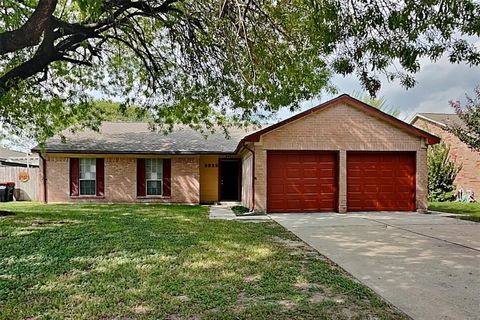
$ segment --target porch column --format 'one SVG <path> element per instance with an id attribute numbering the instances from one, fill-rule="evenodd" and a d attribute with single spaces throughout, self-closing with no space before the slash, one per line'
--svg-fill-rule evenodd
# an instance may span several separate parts
<path id="1" fill-rule="evenodd" d="M 347 159 L 347 155 L 346 150 L 340 150 L 339 155 L 339 175 L 338 188 L 339 186 L 338 195 L 339 199 L 338 200 L 339 207 L 338 209 L 340 213 L 347 213 Z"/>

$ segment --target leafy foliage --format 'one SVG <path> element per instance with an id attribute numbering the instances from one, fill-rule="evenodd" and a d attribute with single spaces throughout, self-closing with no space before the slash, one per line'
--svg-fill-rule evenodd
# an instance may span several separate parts
<path id="1" fill-rule="evenodd" d="M 454 181 L 458 173 L 461 169 L 461 165 L 457 166 L 454 162 L 450 160 L 449 151 L 450 153 L 450 147 L 442 142 L 440 143 L 429 147 L 428 154 L 428 197 L 429 201 L 450 201 L 455 199 L 455 188 Z"/>
<path id="2" fill-rule="evenodd" d="M 401 112 L 400 108 L 393 106 L 389 105 L 385 97 L 384 96 L 378 97 L 373 97 L 369 95 L 363 95 L 359 93 L 355 92 L 354 92 L 353 96 L 357 99 L 362 101 L 367 104 L 376 108 L 392 116 L 397 118 L 400 116 Z"/>
<path id="3" fill-rule="evenodd" d="M 107 121 L 138 121 L 147 122 L 152 119 L 152 115 L 145 110 L 131 105 L 126 105 L 106 100 L 95 101 L 96 108 L 101 110 L 101 119 Z"/>
<path id="4" fill-rule="evenodd" d="M 118 100 L 124 105 L 135 105 L 151 114 L 156 125 L 171 128 L 177 122 L 202 130 L 211 129 L 215 126 L 244 125 L 261 115 L 267 116 L 283 107 L 297 108 L 300 102 L 334 89 L 330 81 L 333 73 L 356 75 L 366 90 L 374 97 L 380 86 L 379 74 L 385 74 L 389 80 L 397 79 L 407 88 L 415 84 L 413 74 L 419 70 L 419 58 L 437 59 L 446 53 L 452 62 L 464 61 L 476 66 L 480 61 L 480 55 L 476 47 L 468 43 L 463 37 L 479 35 L 480 5 L 474 0 L 439 0 L 415 2 L 410 1 L 376 0 L 198 0 L 39 0 L 23 1 L 5 0 L 1 2 L 0 31 L 0 123 L 17 133 L 26 131 L 43 141 L 59 130 L 69 127 L 99 127 L 101 112 L 93 101 L 95 97 Z"/>
<path id="5" fill-rule="evenodd" d="M 475 88 L 475 97 L 473 98 L 467 96 L 467 101 L 466 106 L 462 108 L 459 101 L 450 101 L 450 104 L 464 124 L 463 126 L 459 125 L 450 125 L 447 129 L 456 135 L 462 142 L 466 143 L 469 147 L 475 151 L 480 151 L 480 87 Z"/>

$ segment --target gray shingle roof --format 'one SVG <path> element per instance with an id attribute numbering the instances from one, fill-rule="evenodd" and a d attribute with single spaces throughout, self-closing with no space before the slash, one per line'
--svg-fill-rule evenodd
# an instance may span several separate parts
<path id="1" fill-rule="evenodd" d="M 46 152 L 94 153 L 129 153 L 152 154 L 201 154 L 210 153 L 214 154 L 233 153 L 241 139 L 249 133 L 256 131 L 255 128 L 246 129 L 234 128 L 229 129 L 230 138 L 226 138 L 222 130 L 218 130 L 212 134 L 209 133 L 206 137 L 200 133 L 188 127 L 177 127 L 170 133 L 165 135 L 163 132 L 154 132 L 149 129 L 148 123 L 132 122 L 105 122 L 101 125 L 99 133 L 91 130 L 86 130 L 72 134 L 68 132 L 63 133 L 66 138 L 66 143 L 62 142 L 61 137 L 57 135 L 46 142 Z M 39 150 L 38 146 L 32 150 Z"/>
<path id="2" fill-rule="evenodd" d="M 450 126 L 464 126 L 464 124 L 458 116 L 457 114 L 435 113 L 418 113 L 417 115 L 431 120 L 432 121 L 445 125 Z"/>

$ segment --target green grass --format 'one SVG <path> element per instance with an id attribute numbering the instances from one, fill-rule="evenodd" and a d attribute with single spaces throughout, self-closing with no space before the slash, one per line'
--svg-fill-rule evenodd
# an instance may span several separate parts
<path id="1" fill-rule="evenodd" d="M 472 203 L 450 202 L 430 202 L 429 205 L 429 210 L 451 213 L 461 214 L 466 215 L 466 219 L 468 220 L 480 222 L 480 203 Z"/>
<path id="2" fill-rule="evenodd" d="M 14 203 L 2 205 L 0 209 L 13 211 L 16 215 L 0 217 L 0 319 L 200 319 L 334 319 L 354 318 L 404 319 L 403 315 L 387 304 L 369 289 L 355 281 L 341 270 L 305 245 L 276 223 L 244 223 L 233 221 L 212 221 L 207 219 L 207 208 L 198 206 L 136 205 L 50 205 Z"/>
<path id="3" fill-rule="evenodd" d="M 249 213 L 250 210 L 247 208 L 243 206 L 234 206 L 230 208 L 234 213 L 236 215 L 244 215 L 248 213 Z"/>
<path id="4" fill-rule="evenodd" d="M 265 215 L 265 213 L 259 212 L 250 212 L 250 209 L 247 208 L 243 206 L 235 206 L 231 207 L 231 209 L 236 216 L 258 216 Z"/>

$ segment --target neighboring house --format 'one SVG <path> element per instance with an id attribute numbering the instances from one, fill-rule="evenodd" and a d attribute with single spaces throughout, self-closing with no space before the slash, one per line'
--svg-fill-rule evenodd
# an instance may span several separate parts
<path id="1" fill-rule="evenodd" d="M 478 199 L 480 195 L 480 152 L 474 152 L 464 143 L 459 140 L 455 135 L 445 130 L 446 126 L 464 125 L 460 118 L 455 114 L 431 113 L 417 113 L 411 121 L 411 124 L 435 135 L 441 138 L 444 142 L 450 146 L 450 158 L 458 165 L 462 165 L 462 169 L 458 174 L 455 181 L 456 186 L 458 190 L 473 191 Z"/>
<path id="2" fill-rule="evenodd" d="M 39 169 L 39 158 L 37 154 L 28 154 L 0 147 L 0 182 L 15 182 L 14 199 L 17 200 L 39 200 L 39 179 L 38 175 Z"/>
<path id="3" fill-rule="evenodd" d="M 13 166 L 26 167 L 28 163 L 28 165 L 37 166 L 39 165 L 39 159 L 38 154 L 28 154 L 24 152 L 21 152 L 1 147 L 0 148 L 0 166 Z"/>
<path id="4" fill-rule="evenodd" d="M 67 143 L 62 143 L 59 136 L 47 141 L 42 163 L 45 174 L 44 199 L 49 202 L 135 202 L 208 203 L 227 200 L 240 201 L 246 206 L 257 211 L 284 212 L 396 210 L 411 211 L 427 209 L 427 145 L 438 143 L 437 137 L 380 111 L 347 95 L 343 95 L 281 122 L 251 133 L 238 129 L 230 130 L 231 138 L 227 140 L 220 131 L 205 138 L 189 128 L 177 128 L 168 135 L 149 131 L 146 123 L 104 123 L 99 133 L 88 131 L 67 136 Z"/>

